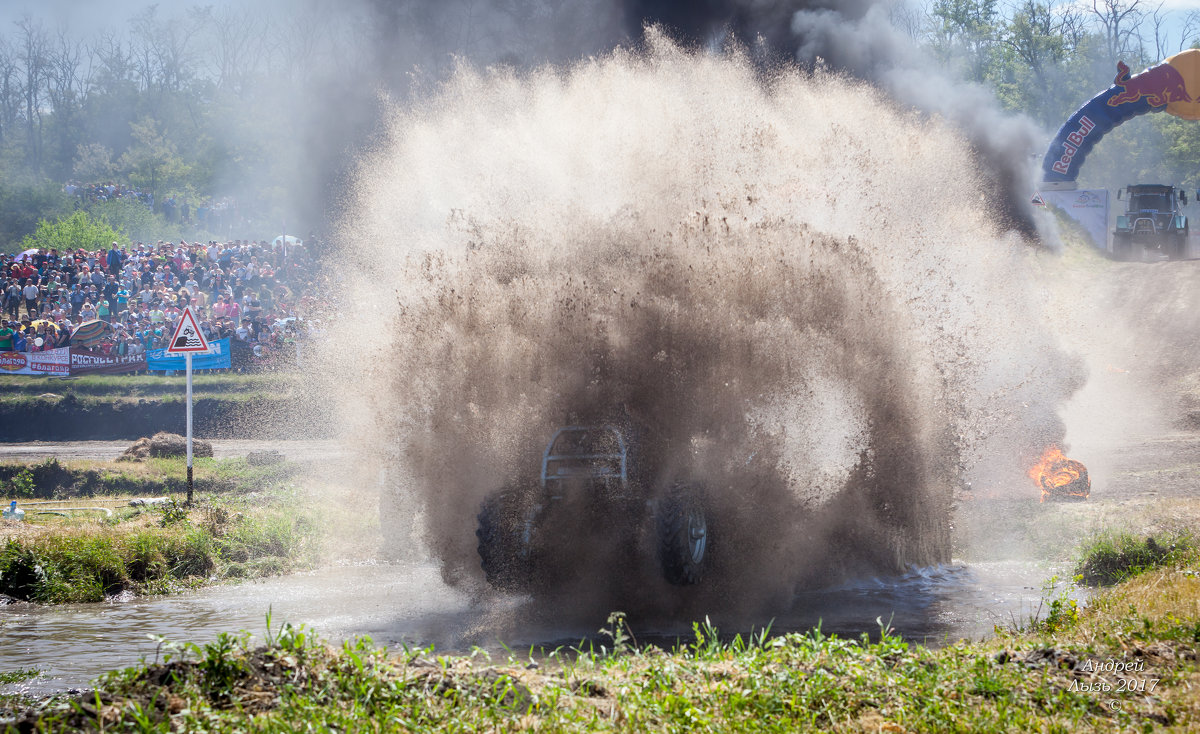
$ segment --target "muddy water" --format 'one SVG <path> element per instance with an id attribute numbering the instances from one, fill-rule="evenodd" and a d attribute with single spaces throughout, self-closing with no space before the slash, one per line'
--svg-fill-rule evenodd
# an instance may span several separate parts
<path id="1" fill-rule="evenodd" d="M 245 630 L 260 638 L 266 630 L 266 612 L 272 612 L 274 628 L 284 621 L 306 625 L 331 640 L 367 635 L 387 647 L 434 645 L 439 651 L 466 651 L 476 645 L 502 653 L 501 642 L 515 650 L 576 644 L 584 637 L 593 637 L 604 620 L 568 623 L 542 619 L 521 599 L 505 598 L 473 603 L 466 595 L 442 585 L 435 565 L 337 567 L 263 582 L 218 587 L 171 597 L 52 607 L 17 604 L 0 608 L 0 671 L 34 668 L 43 673 L 33 681 L 5 687 L 0 691 L 39 694 L 85 686 L 98 675 L 162 654 L 151 634 L 176 642 L 206 642 L 223 632 Z M 995 625 L 1007 625 L 1037 613 L 1041 582 L 1055 570 L 1039 564 L 1010 562 L 949 566 L 916 570 L 896 580 L 860 581 L 829 590 L 798 595 L 792 608 L 774 619 L 773 632 L 804 630 L 820 625 L 824 632 L 850 636 L 879 632 L 878 618 L 910 639 L 934 645 L 964 637 L 974 639 L 990 635 Z M 678 636 L 690 637 L 690 626 L 634 629 L 644 638 L 667 644 Z"/>

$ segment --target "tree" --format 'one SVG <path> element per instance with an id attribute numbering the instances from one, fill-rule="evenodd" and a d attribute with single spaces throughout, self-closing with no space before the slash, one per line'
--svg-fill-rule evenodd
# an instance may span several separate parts
<path id="1" fill-rule="evenodd" d="M 84 182 L 94 182 L 106 180 L 116 173 L 117 167 L 112 160 L 112 150 L 99 143 L 91 143 L 86 145 L 82 144 L 78 145 L 73 167 L 74 176 Z"/>
<path id="2" fill-rule="evenodd" d="M 942 57 L 962 56 L 966 63 L 965 75 L 970 81 L 985 83 L 992 53 L 996 45 L 996 0 L 935 0 L 931 13 L 937 22 L 936 33 L 943 47 Z"/>
<path id="3" fill-rule="evenodd" d="M 104 221 L 92 218 L 86 212 L 79 210 L 67 217 L 52 222 L 42 219 L 33 233 L 25 237 L 22 243 L 23 249 L 38 248 L 46 249 L 57 248 L 61 251 L 79 248 L 93 250 L 109 246 L 112 242 L 122 240 L 121 235 Z"/>
<path id="4" fill-rule="evenodd" d="M 155 214 L 142 202 L 129 198 L 119 198 L 92 204 L 87 211 L 94 220 L 104 222 L 119 232 L 130 241 L 152 242 L 158 239 L 177 239 L 181 237 L 180 227 L 167 223 L 163 217 Z"/>
<path id="5" fill-rule="evenodd" d="M 128 172 L 129 180 L 144 190 L 149 191 L 157 205 L 160 190 L 172 195 L 187 187 L 186 179 L 190 169 L 179 156 L 174 145 L 160 130 L 156 121 L 148 117 L 130 124 L 134 143 L 120 158 L 120 165 Z"/>
<path id="6" fill-rule="evenodd" d="M 1115 65 L 1117 61 L 1130 56 L 1141 56 L 1143 52 L 1139 31 L 1145 15 L 1141 8 L 1141 0 L 1092 0 L 1093 13 L 1099 20 L 1108 53 L 1110 64 Z"/>

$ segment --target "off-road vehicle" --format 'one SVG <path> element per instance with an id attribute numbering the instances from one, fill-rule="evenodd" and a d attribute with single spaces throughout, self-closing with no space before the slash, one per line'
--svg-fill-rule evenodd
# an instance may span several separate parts
<path id="1" fill-rule="evenodd" d="M 489 584 L 502 590 L 527 591 L 553 584 L 572 569 L 564 567 L 564 560 L 578 553 L 609 553 L 615 565 L 654 561 L 666 582 L 682 586 L 700 583 L 711 560 L 709 517 L 704 490 L 696 482 L 662 481 L 639 462 L 641 446 L 631 444 L 629 431 L 613 425 L 562 427 L 554 432 L 542 454 L 540 474 L 536 481 L 517 482 L 487 496 L 478 515 L 477 537 L 481 566 Z"/>
<path id="2" fill-rule="evenodd" d="M 1165 253 L 1170 260 L 1179 260 L 1186 256 L 1189 230 L 1187 217 L 1181 212 L 1181 207 L 1187 204 L 1187 192 L 1169 185 L 1149 184 L 1127 185 L 1118 191 L 1118 200 L 1124 195 L 1126 205 L 1125 213 L 1118 216 L 1113 235 L 1113 257 L 1118 260 L 1141 260 L 1144 250 L 1157 250 Z"/>

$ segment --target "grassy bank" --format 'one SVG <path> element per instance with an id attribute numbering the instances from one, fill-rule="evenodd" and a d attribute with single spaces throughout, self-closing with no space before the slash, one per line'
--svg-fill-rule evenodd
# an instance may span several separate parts
<path id="1" fill-rule="evenodd" d="M 0 442 L 45 441 L 134 439 L 161 431 L 184 432 L 185 377 L 153 373 L 146 375 L 92 375 L 69 379 L 0 375 Z M 227 438 L 284 438 L 294 431 L 295 420 L 304 416 L 310 404 L 306 391 L 307 381 L 297 372 L 261 374 L 216 373 L 195 375 L 194 382 L 196 430 L 199 436 Z M 325 421 L 306 424 L 306 432 L 316 435 L 326 430 Z"/>
<path id="2" fill-rule="evenodd" d="M 697 624 L 693 641 L 670 652 L 639 646 L 618 616 L 609 617 L 606 647 L 555 651 L 537 665 L 520 655 L 493 662 L 482 653 L 463 657 L 438 657 L 430 649 L 389 655 L 363 638 L 331 648 L 301 629 L 268 627 L 267 644 L 253 647 L 246 636 L 223 636 L 209 645 L 176 647 L 159 662 L 110 674 L 93 693 L 47 700 L 22 716 L 24 730 L 189 731 L 405 730 L 686 731 L 1123 731 L 1200 725 L 1200 704 L 1192 691 L 1198 676 L 1200 577 L 1194 564 L 1141 574 L 1101 594 L 1081 613 L 1033 622 L 1027 630 L 1003 632 L 987 643 L 961 643 L 936 650 L 912 645 L 885 630 L 879 641 L 838 639 L 816 633 L 720 641 L 716 631 Z"/>
<path id="3" fill-rule="evenodd" d="M 266 644 L 253 645 L 248 634 L 222 636 L 210 644 L 165 646 L 158 660 L 106 676 L 94 691 L 45 699 L 16 715 L 21 731 L 299 731 L 488 731 L 529 729 L 545 731 L 751 731 L 938 732 L 1191 730 L 1200 725 L 1200 701 L 1193 691 L 1200 678 L 1200 566 L 1193 545 L 1171 556 L 1158 555 L 1153 563 L 1131 562 L 1126 580 L 1098 592 L 1085 609 L 1050 599 L 1044 615 L 982 643 L 961 642 L 938 649 L 911 645 L 885 628 L 874 638 L 841 639 L 816 632 L 772 637 L 764 633 L 729 641 L 704 624 L 694 626 L 694 638 L 670 651 L 640 645 L 620 615 L 611 615 L 602 631 L 605 645 L 554 650 L 544 655 L 511 654 L 495 661 L 482 651 L 466 656 L 439 656 L 431 649 L 389 652 L 362 638 L 330 647 L 305 630 L 267 622 Z M 1103 558 L 1117 542 L 1085 553 L 1081 565 Z"/>
<path id="4" fill-rule="evenodd" d="M 84 405 L 118 402 L 127 403 L 168 401 L 180 402 L 184 399 L 185 379 L 181 374 L 170 377 L 163 373 L 144 374 L 92 374 L 74 378 L 43 378 L 26 375 L 0 375 L 0 405 L 27 402 L 43 405 L 54 405 L 63 400 Z M 225 401 L 259 401 L 263 399 L 286 399 L 294 396 L 302 381 L 300 373 L 274 372 L 268 374 L 213 373 L 193 375 L 193 388 L 198 396 Z"/>
<path id="5" fill-rule="evenodd" d="M 255 467 L 240 459 L 200 459 L 195 462 L 195 487 L 200 501 L 190 508 L 182 504 L 186 468 L 183 459 L 152 459 L 140 464 L 66 464 L 50 461 L 30 467 L 0 466 L 7 498 L 48 497 L 57 501 L 25 504 L 27 522 L 4 522 L 0 529 L 0 593 L 19 600 L 49 603 L 98 601 L 121 592 L 163 593 L 220 579 L 272 575 L 311 565 L 318 547 L 315 528 L 303 494 L 292 481 L 297 467 L 287 463 Z M 165 503 L 130 505 L 136 495 L 165 495 Z M 81 506 L 105 509 L 88 511 L 64 508 Z"/>
<path id="6" fill-rule="evenodd" d="M 72 378 L 39 377 L 15 375 L 0 375 L 0 401 L 8 402 L 32 399 L 41 396 L 73 396 L 80 402 L 98 401 L 160 399 L 182 400 L 185 378 L 181 375 L 167 376 L 162 372 L 140 375 L 123 374 L 109 375 L 89 375 Z M 303 384 L 302 374 L 292 372 L 275 372 L 268 374 L 225 373 L 194 374 L 194 389 L 198 394 L 225 399 L 245 399 L 253 397 L 285 398 L 293 395 L 297 387 Z"/>
<path id="7" fill-rule="evenodd" d="M 139 462 L 61 462 L 53 458 L 34 464 L 0 463 L 0 500 L 18 500 L 84 497 L 102 495 L 127 495 L 142 496 L 180 493 L 186 491 L 186 462 L 181 458 L 149 458 Z M 241 457 L 221 460 L 198 458 L 194 459 L 193 482 L 195 490 L 203 495 L 241 494 L 274 489 L 285 485 L 298 474 L 298 465 L 286 462 L 253 466 Z"/>

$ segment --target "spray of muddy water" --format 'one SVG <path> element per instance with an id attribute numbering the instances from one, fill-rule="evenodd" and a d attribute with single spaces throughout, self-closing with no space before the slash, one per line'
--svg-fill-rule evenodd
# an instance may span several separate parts
<path id="1" fill-rule="evenodd" d="M 991 224 L 961 138 L 948 126 L 904 112 L 868 85 L 782 69 L 766 78 L 738 53 L 692 54 L 651 31 L 646 48 L 529 75 L 465 69 L 421 104 L 395 112 L 389 135 L 361 165 L 341 233 L 348 293 L 377 310 L 337 326 L 356 358 L 343 401 L 367 466 L 385 465 L 391 500 L 417 516 L 417 540 L 436 557 L 451 584 L 480 585 L 474 516 L 486 493 L 536 475 L 544 442 L 556 426 L 630 417 L 654 436 L 656 483 L 699 478 L 713 497 L 715 574 L 698 588 L 675 590 L 633 563 L 636 548 L 560 545 L 580 566 L 578 587 L 562 595 L 589 612 L 650 609 L 670 614 L 759 612 L 802 585 L 862 571 L 876 573 L 949 560 L 953 493 L 966 482 L 1024 482 L 1024 468 L 1063 430 L 1053 411 L 1077 381 L 1036 317 L 1037 286 L 1023 274 L 1024 247 Z"/>

